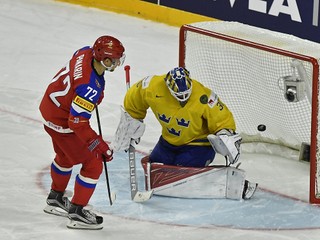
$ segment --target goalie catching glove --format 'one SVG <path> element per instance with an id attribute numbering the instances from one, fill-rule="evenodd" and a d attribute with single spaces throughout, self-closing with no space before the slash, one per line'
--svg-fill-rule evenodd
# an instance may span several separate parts
<path id="1" fill-rule="evenodd" d="M 240 146 L 242 138 L 239 134 L 233 132 L 232 130 L 222 129 L 214 135 L 215 134 L 211 134 L 207 136 L 208 139 L 210 143 L 215 151 L 216 152 L 226 157 L 230 163 L 230 164 L 234 164 L 235 163 L 239 160 L 240 154 Z"/>
<path id="2" fill-rule="evenodd" d="M 112 148 L 116 151 L 123 150 L 127 151 L 128 150 L 131 143 L 131 140 L 133 140 L 138 144 L 145 130 L 145 125 L 143 122 L 133 118 L 121 107 L 121 116 L 119 124 L 115 134 L 114 140 L 112 143 Z"/>

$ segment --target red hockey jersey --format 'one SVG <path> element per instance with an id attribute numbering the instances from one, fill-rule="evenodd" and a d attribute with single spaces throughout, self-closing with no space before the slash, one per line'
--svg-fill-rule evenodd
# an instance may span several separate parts
<path id="1" fill-rule="evenodd" d="M 98 74 L 93 67 L 93 59 L 92 48 L 88 47 L 84 47 L 76 52 L 66 66 L 61 69 L 54 77 L 52 81 L 49 85 L 40 104 L 40 111 L 44 119 L 44 124 L 54 130 L 61 133 L 69 133 L 73 132 L 76 134 L 86 143 L 97 136 L 96 132 L 90 127 L 89 120 L 91 118 L 91 114 L 103 93 L 105 85 L 104 75 L 98 75 Z"/>

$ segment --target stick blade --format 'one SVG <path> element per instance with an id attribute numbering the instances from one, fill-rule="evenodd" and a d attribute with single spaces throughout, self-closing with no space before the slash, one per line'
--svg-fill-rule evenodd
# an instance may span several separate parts
<path id="1" fill-rule="evenodd" d="M 116 197 L 116 193 L 115 192 L 111 192 L 109 200 L 110 201 L 110 205 L 113 205 L 114 201 L 115 203 Z"/>
<path id="2" fill-rule="evenodd" d="M 152 197 L 153 193 L 153 190 L 149 191 L 141 192 L 137 191 L 133 199 L 131 199 L 135 202 L 144 202 L 148 200 Z"/>

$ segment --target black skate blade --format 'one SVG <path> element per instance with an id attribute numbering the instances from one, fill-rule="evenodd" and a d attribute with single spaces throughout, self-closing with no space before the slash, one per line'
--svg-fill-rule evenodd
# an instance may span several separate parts
<path id="1" fill-rule="evenodd" d="M 67 227 L 71 229 L 75 229 L 88 230 L 100 230 L 104 227 L 100 224 L 88 224 L 78 221 L 73 220 L 69 220 L 68 224 L 67 222 Z"/>

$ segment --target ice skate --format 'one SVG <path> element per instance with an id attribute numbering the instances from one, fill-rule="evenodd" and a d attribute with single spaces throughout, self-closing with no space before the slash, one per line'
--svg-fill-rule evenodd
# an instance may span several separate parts
<path id="1" fill-rule="evenodd" d="M 250 182 L 247 180 L 245 180 L 244 188 L 243 193 L 243 199 L 247 200 L 248 199 L 252 198 L 252 197 L 254 194 L 257 188 L 258 184 L 259 183 L 254 183 Z"/>
<path id="2" fill-rule="evenodd" d="M 53 214 L 59 216 L 68 217 L 68 212 L 71 204 L 67 196 L 67 192 L 60 192 L 52 190 L 51 190 L 47 198 L 46 203 L 47 201 L 47 205 L 44 209 L 44 212 L 49 214 Z"/>
<path id="3" fill-rule="evenodd" d="M 103 217 L 97 215 L 89 210 L 86 209 L 82 206 L 71 204 L 68 216 L 70 220 L 69 221 L 67 225 L 68 228 L 77 229 L 99 230 L 103 228 L 103 226 L 101 225 L 103 221 Z"/>

